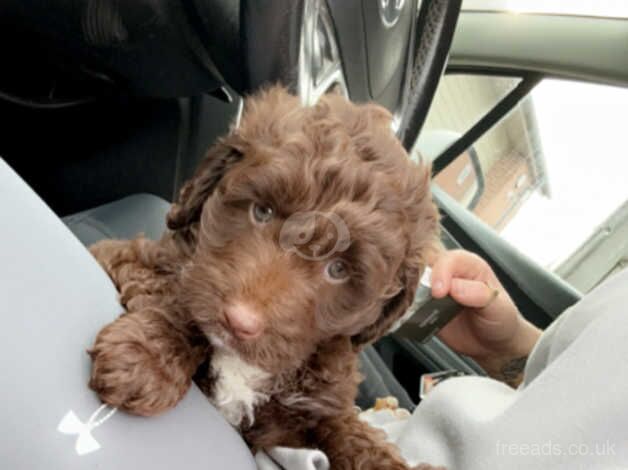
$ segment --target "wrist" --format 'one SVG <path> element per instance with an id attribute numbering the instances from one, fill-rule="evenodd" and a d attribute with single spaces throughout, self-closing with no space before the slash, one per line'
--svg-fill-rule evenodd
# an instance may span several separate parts
<path id="1" fill-rule="evenodd" d="M 504 382 L 514 387 L 518 386 L 523 378 L 523 372 L 527 359 L 538 340 L 542 331 L 522 317 L 520 317 L 520 324 L 517 329 L 516 333 L 510 341 L 496 347 L 488 354 L 472 358 L 486 371 L 489 376 Z"/>

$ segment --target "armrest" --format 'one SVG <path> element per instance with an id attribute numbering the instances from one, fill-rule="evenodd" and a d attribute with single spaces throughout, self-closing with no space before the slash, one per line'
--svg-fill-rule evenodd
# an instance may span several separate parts
<path id="1" fill-rule="evenodd" d="M 3 437 L 0 441 L 0 453 L 3 467 L 15 469 L 52 468 L 74 469 L 85 468 L 205 470 L 209 468 L 255 469 L 254 461 L 244 442 L 195 386 L 174 410 L 156 418 L 140 418 L 117 412 L 95 427 L 98 420 L 106 416 L 108 410 L 103 410 L 88 424 L 89 419 L 101 405 L 94 393 L 87 388 L 90 364 L 86 349 L 91 345 L 98 330 L 121 312 L 115 288 L 86 249 L 26 184 L 0 158 L 0 314 L 3 320 L 0 347 L 0 422 Z"/>

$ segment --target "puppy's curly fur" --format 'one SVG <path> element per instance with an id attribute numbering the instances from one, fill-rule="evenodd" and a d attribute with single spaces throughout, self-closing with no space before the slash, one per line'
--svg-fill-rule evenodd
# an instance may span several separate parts
<path id="1" fill-rule="evenodd" d="M 329 457 L 333 469 L 407 469 L 394 446 L 386 443 L 380 433 L 358 419 L 353 407 L 359 381 L 357 352 L 383 335 L 411 304 L 419 276 L 430 253 L 438 247 L 438 215 L 429 192 L 429 168 L 412 163 L 390 128 L 391 115 L 376 104 L 355 105 L 336 95 L 325 96 L 315 107 L 301 107 L 297 98 L 277 86 L 248 99 L 240 125 L 212 147 L 193 178 L 184 185 L 166 220 L 170 230 L 156 243 L 141 237 L 131 241 L 105 240 L 90 249 L 116 284 L 127 312 L 100 332 L 91 351 L 93 366 L 90 384 L 104 402 L 139 415 L 155 415 L 176 405 L 194 380 L 240 431 L 253 450 L 279 445 L 321 448 Z M 235 334 L 226 312 L 238 302 L 256 313 L 262 333 L 252 338 Z M 329 257 L 318 256 L 335 242 L 328 236 L 332 220 L 341 220 L 350 235 Z M 308 227 L 289 225 L 287 220 L 296 213 L 314 214 L 302 220 Z M 341 280 L 330 278 L 329 264 L 341 260 Z M 308 231 L 308 243 L 298 244 L 301 229 Z M 256 221 L 254 210 L 261 208 L 265 219 Z M 295 242 L 287 250 L 285 240 Z"/>

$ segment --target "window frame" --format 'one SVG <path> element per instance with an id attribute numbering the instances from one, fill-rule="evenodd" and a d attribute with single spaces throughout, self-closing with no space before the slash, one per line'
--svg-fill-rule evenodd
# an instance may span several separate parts
<path id="1" fill-rule="evenodd" d="M 489 226 L 436 186 L 433 190 L 433 197 L 441 213 L 441 226 L 460 247 L 478 254 L 488 262 L 522 313 L 537 326 L 545 328 L 566 309 L 582 298 L 581 293 L 556 274 L 540 265 L 503 239 Z M 506 118 L 530 93 L 543 79 L 558 78 L 547 74 L 522 70 L 464 66 L 466 67 L 447 67 L 445 75 L 462 74 L 521 78 L 520 83 L 507 94 L 482 116 L 458 139 L 440 153 L 432 162 L 432 174 L 436 175 L 461 154 L 473 146 L 476 141 Z"/>

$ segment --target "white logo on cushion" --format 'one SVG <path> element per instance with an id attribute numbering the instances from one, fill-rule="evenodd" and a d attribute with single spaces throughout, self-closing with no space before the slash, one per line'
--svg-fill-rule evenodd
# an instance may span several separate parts
<path id="1" fill-rule="evenodd" d="M 57 430 L 63 434 L 74 435 L 78 436 L 75 443 L 75 450 L 77 454 L 81 456 L 97 450 L 101 447 L 97 440 L 92 436 L 91 431 L 105 422 L 116 412 L 116 408 L 111 408 L 100 420 L 95 420 L 101 412 L 108 408 L 108 405 L 103 404 L 92 414 L 86 423 L 83 423 L 72 410 L 67 412 L 58 425 Z"/>

